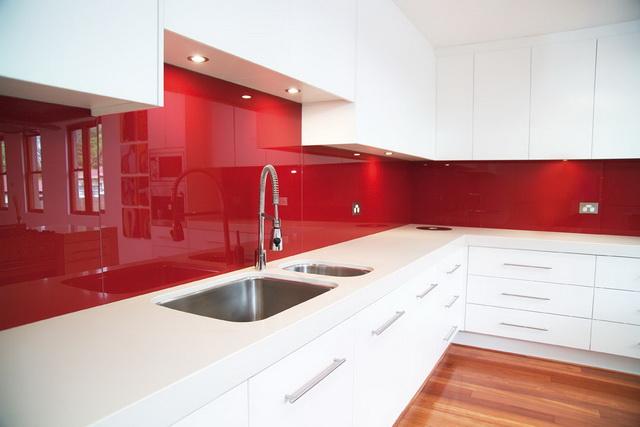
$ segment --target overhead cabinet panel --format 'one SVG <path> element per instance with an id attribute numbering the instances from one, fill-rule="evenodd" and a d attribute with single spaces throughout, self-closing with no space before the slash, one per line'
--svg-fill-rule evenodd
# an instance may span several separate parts
<path id="1" fill-rule="evenodd" d="M 468 160 L 472 158 L 473 97 L 474 63 L 473 54 L 463 54 L 438 58 L 437 67 L 437 86 L 436 127 L 436 141 L 437 147 L 436 158 L 442 160 Z"/>
<path id="2" fill-rule="evenodd" d="M 593 158 L 640 158 L 640 32 L 621 36 L 600 38 L 598 41 L 595 96 Z"/>
<path id="3" fill-rule="evenodd" d="M 579 41 L 548 44 L 533 47 L 532 56 L 530 159 L 587 159 L 591 157 L 596 45 L 595 40 L 583 40 Z"/>
<path id="4" fill-rule="evenodd" d="M 475 53 L 475 60 L 473 159 L 482 160 L 528 159 L 529 132 L 530 82 L 530 66 L 531 48 L 520 48 L 516 49 Z"/>
<path id="5" fill-rule="evenodd" d="M 46 102 L 88 108 L 96 115 L 127 111 L 163 105 L 163 39 L 162 34 L 163 2 L 159 0 L 143 0 L 126 3 L 126 7 L 110 7 L 104 2 L 61 0 L 37 1 L 0 1 L 0 16 L 2 20 L 0 27 L 0 94 Z"/>

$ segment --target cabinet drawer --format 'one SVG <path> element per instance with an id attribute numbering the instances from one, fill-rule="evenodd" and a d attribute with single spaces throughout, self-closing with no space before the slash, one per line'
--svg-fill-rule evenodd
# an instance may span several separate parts
<path id="1" fill-rule="evenodd" d="M 456 252 L 437 264 L 436 269 L 439 273 L 444 275 L 444 277 L 450 280 L 455 280 L 460 277 L 464 276 L 466 269 L 466 255 L 467 251 L 466 248 L 456 251 Z"/>
<path id="2" fill-rule="evenodd" d="M 536 281 L 593 286 L 595 266 L 595 256 L 591 255 L 571 254 L 564 253 L 509 249 L 504 249 L 477 247 L 470 247 L 469 258 L 469 274 L 518 279 Z"/>
<path id="3" fill-rule="evenodd" d="M 594 310 L 593 319 L 619 322 L 640 325 L 640 292 L 624 291 L 620 290 L 602 289 L 596 288 L 595 293 Z"/>
<path id="4" fill-rule="evenodd" d="M 249 416 L 247 407 L 248 397 L 247 383 L 245 382 L 217 398 L 213 401 L 172 425 L 176 427 L 191 427 L 212 426 L 214 425 L 224 427 L 249 427 Z"/>
<path id="5" fill-rule="evenodd" d="M 593 288 L 577 286 L 509 279 L 479 276 L 469 276 L 467 291 L 467 301 L 471 303 L 495 306 L 506 308 L 525 310 L 579 317 L 591 318 L 593 298 Z"/>
<path id="6" fill-rule="evenodd" d="M 640 358 L 640 326 L 593 320 L 591 350 L 601 352 L 636 358 Z"/>
<path id="7" fill-rule="evenodd" d="M 619 289 L 636 291 L 640 291 L 640 258 L 611 257 L 607 256 L 597 256 L 596 283 L 596 287 Z"/>
<path id="8" fill-rule="evenodd" d="M 249 380 L 249 410 L 252 427 L 267 426 L 349 426 L 352 421 L 353 371 L 353 350 L 354 340 L 351 322 L 347 321 L 276 363 Z"/>
<path id="9" fill-rule="evenodd" d="M 509 309 L 481 306 L 473 304 L 467 304 L 466 327 L 468 331 L 511 338 L 544 343 L 583 349 L 588 349 L 590 340 L 590 328 L 591 320 L 585 319 Z"/>

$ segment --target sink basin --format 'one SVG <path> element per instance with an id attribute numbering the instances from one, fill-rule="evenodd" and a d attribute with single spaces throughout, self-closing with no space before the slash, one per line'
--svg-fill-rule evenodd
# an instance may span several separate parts
<path id="1" fill-rule="evenodd" d="M 333 289 L 336 285 L 327 283 L 307 282 L 268 276 L 249 276 L 224 283 L 216 287 L 190 294 L 158 302 L 162 306 L 181 311 L 222 320 L 237 322 L 250 322 L 265 319 L 285 310 Z"/>
<path id="2" fill-rule="evenodd" d="M 350 277 L 364 275 L 374 270 L 368 267 L 352 266 L 315 262 L 302 262 L 283 267 L 285 270 L 318 275 L 341 277 Z"/>
<path id="3" fill-rule="evenodd" d="M 218 272 L 214 270 L 190 265 L 171 262 L 160 261 L 130 266 L 124 266 L 107 267 L 102 271 L 71 278 L 61 281 L 66 285 L 91 291 L 115 294 L 132 293 L 159 289 L 216 275 Z"/>

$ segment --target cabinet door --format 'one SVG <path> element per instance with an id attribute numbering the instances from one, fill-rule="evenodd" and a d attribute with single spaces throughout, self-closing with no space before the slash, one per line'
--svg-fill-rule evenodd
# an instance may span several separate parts
<path id="1" fill-rule="evenodd" d="M 338 326 L 255 376 L 249 380 L 249 411 L 252 427 L 315 426 L 319 427 L 330 426 L 342 427 L 351 425 L 353 405 L 353 345 L 352 322 L 346 321 Z"/>
<path id="2" fill-rule="evenodd" d="M 354 420 L 356 426 L 367 427 L 386 427 L 392 425 L 413 396 L 412 387 L 415 376 L 412 351 L 413 343 L 416 337 L 412 336 L 411 319 L 409 308 L 412 304 L 405 293 L 397 291 L 380 300 L 359 313 L 354 319 L 356 331 L 356 362 L 354 404 Z"/>
<path id="3" fill-rule="evenodd" d="M 595 55 L 596 51 L 595 40 L 583 40 L 579 41 L 549 44 L 533 47 L 532 54 L 531 99 L 530 159 L 586 159 L 591 158 L 594 83 L 595 75 Z"/>
<path id="4" fill-rule="evenodd" d="M 437 65 L 436 142 L 436 159 L 441 160 L 472 160 L 473 92 L 473 54 L 465 54 L 438 58 Z"/>
<path id="5" fill-rule="evenodd" d="M 528 159 L 530 95 L 530 47 L 500 51 L 482 52 L 475 54 L 474 91 L 474 117 L 473 160 Z"/>
<path id="6" fill-rule="evenodd" d="M 290 20 L 291 30 L 290 42 L 292 75 L 301 80 L 348 100 L 353 100 L 355 95 L 356 24 L 357 20 L 357 0 L 296 0 L 291 3 L 291 11 L 293 15 Z"/>
<path id="7" fill-rule="evenodd" d="M 207 426 L 226 427 L 249 427 L 248 412 L 248 396 L 247 383 L 245 382 L 224 394 L 213 401 L 174 424 L 177 427 L 203 427 Z"/>
<path id="8" fill-rule="evenodd" d="M 360 0 L 358 4 L 356 106 L 357 144 L 380 148 L 380 155 L 385 150 L 421 157 L 433 157 L 435 150 L 434 126 L 435 118 L 435 60 L 431 46 L 394 3 L 389 0 Z"/>
<path id="9" fill-rule="evenodd" d="M 91 108 L 94 115 L 129 110 L 124 102 L 145 104 L 149 106 L 162 105 L 162 49 L 162 9 L 159 0 L 142 0 L 128 3 L 126 8 L 110 7 L 104 3 L 95 1 L 79 2 L 71 0 L 47 1 L 34 2 L 0 2 L 0 13 L 3 23 L 0 27 L 0 49 L 3 59 L 0 63 L 0 80 L 4 77 L 19 83 L 4 86 L 12 93 L 1 94 L 63 104 Z M 72 94 L 68 91 L 82 92 Z M 47 86 L 45 91 L 41 85 Z"/>
<path id="10" fill-rule="evenodd" d="M 640 92 L 640 33 L 598 39 L 595 98 L 593 152 L 593 158 L 636 158 L 640 157 Z"/>

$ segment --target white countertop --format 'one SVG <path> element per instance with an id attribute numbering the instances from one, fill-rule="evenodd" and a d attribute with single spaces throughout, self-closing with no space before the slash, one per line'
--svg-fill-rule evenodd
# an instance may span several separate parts
<path id="1" fill-rule="evenodd" d="M 422 231 L 408 225 L 269 263 L 263 274 L 291 277 L 309 277 L 298 273 L 283 271 L 278 267 L 294 260 L 316 260 L 374 267 L 374 271 L 364 276 L 320 279 L 339 285 L 335 289 L 262 321 L 245 323 L 233 323 L 185 313 L 156 305 L 151 300 L 157 296 L 209 286 L 239 275 L 256 272 L 250 268 L 7 330 L 0 333 L 0 425 L 25 425 L 70 426 L 91 424 L 110 425 L 125 422 L 129 425 L 166 424 L 202 406 L 349 317 L 401 284 L 397 279 L 411 263 L 420 259 L 437 262 L 461 246 L 472 245 L 622 256 L 640 257 L 640 238 L 633 237 L 455 227 L 452 231 Z"/>

